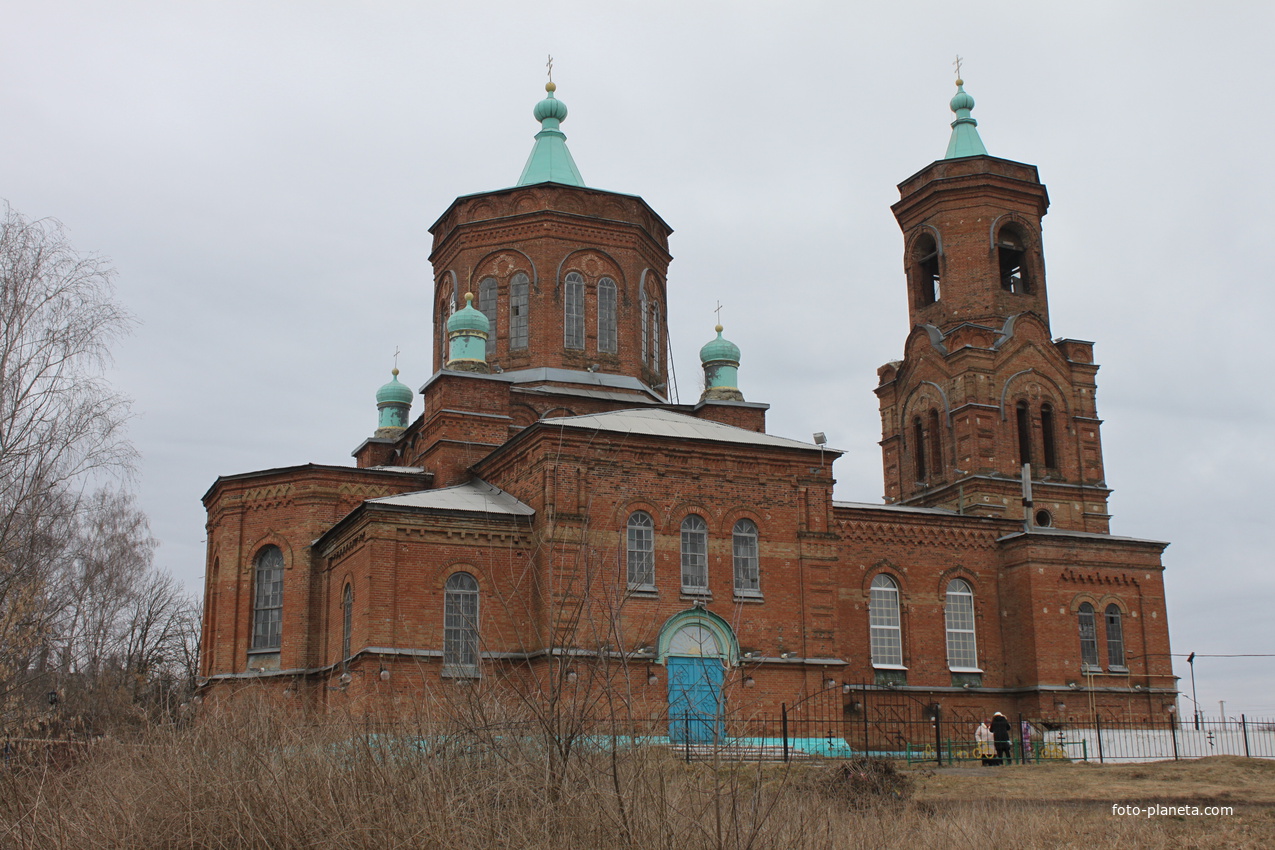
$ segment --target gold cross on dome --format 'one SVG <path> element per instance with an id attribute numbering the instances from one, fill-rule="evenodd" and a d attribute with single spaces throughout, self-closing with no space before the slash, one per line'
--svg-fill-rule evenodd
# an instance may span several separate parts
<path id="1" fill-rule="evenodd" d="M 714 312 L 716 313 L 717 319 L 717 324 L 721 324 L 720 317 L 722 306 L 720 301 L 717 301 L 717 305 Z"/>
<path id="2" fill-rule="evenodd" d="M 552 83 L 552 74 L 553 58 L 551 54 L 548 57 L 547 65 L 548 81 Z"/>
<path id="3" fill-rule="evenodd" d="M 961 78 L 961 67 L 963 60 L 957 53 L 954 63 L 953 63 L 956 69 L 956 77 L 959 81 Z"/>

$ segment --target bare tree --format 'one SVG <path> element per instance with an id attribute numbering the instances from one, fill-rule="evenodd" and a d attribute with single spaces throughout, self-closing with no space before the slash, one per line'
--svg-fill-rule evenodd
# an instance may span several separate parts
<path id="1" fill-rule="evenodd" d="M 129 401 L 111 389 L 103 374 L 112 344 L 128 330 L 132 320 L 113 298 L 112 270 L 102 259 L 76 253 L 56 220 L 30 221 L 5 205 L 0 223 L 0 705 L 29 679 L 35 655 L 45 643 L 57 605 L 51 604 L 55 573 L 68 557 L 68 523 L 80 514 L 83 493 L 93 477 L 130 471 L 135 452 L 122 433 L 129 414 Z"/>

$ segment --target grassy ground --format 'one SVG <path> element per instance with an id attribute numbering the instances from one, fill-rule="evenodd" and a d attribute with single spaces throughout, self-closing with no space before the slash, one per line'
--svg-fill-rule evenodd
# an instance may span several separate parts
<path id="1" fill-rule="evenodd" d="M 0 848 L 403 848 L 576 850 L 580 848 L 663 850 L 843 850 L 887 848 L 1199 848 L 1275 846 L 1275 762 L 1221 757 L 1188 762 L 1111 766 L 1076 764 L 895 770 L 891 765 L 830 762 L 783 765 L 687 764 L 656 748 L 609 751 L 586 747 L 561 760 L 550 756 L 553 742 L 518 736 L 481 737 L 473 728 L 449 740 L 403 728 L 370 736 L 356 724 L 298 727 L 270 715 L 214 719 L 183 730 L 157 730 L 134 739 L 97 742 L 71 759 L 6 764 L 0 771 Z M 1113 815 L 1112 805 L 1232 806 L 1231 815 Z"/>
<path id="2" fill-rule="evenodd" d="M 935 771 L 909 770 L 916 783 L 912 806 L 949 814 L 981 807 L 1001 814 L 1019 812 L 1035 817 L 1047 812 L 1062 818 L 1070 835 L 1058 835 L 1059 846 L 1106 847 L 1114 830 L 1133 843 L 1125 846 L 1220 847 L 1275 847 L 1275 761 L 1220 756 L 1196 760 L 1100 766 L 1092 763 L 945 768 Z M 1232 814 L 1204 815 L 1146 813 L 1150 806 L 1231 807 Z M 1112 814 L 1113 805 L 1138 806 L 1142 813 Z"/>

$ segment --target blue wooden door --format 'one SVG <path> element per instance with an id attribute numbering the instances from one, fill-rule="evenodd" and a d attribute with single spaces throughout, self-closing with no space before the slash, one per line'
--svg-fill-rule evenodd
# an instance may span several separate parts
<path id="1" fill-rule="evenodd" d="M 713 743 L 718 736 L 721 713 L 722 687 L 724 679 L 724 669 L 720 659 L 711 657 L 693 657 L 671 656 L 667 658 L 670 735 L 670 740 L 676 743 Z"/>

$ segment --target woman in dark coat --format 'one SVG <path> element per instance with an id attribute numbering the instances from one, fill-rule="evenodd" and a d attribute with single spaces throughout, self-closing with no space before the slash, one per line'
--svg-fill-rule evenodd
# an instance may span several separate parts
<path id="1" fill-rule="evenodd" d="M 1010 724 L 1006 717 L 1000 712 L 996 712 L 992 718 L 991 728 L 996 754 L 993 764 L 999 765 L 1012 763 L 1012 750 L 1010 742 Z"/>

